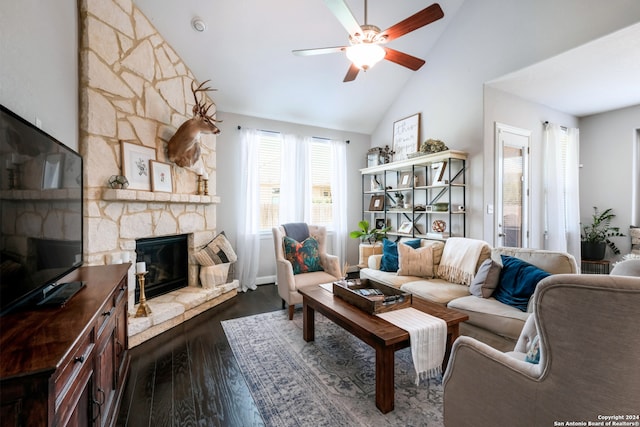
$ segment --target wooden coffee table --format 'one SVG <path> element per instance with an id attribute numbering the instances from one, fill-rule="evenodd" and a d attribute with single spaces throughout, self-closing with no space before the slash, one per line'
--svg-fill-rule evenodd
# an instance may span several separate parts
<path id="1" fill-rule="evenodd" d="M 405 330 L 396 326 L 377 316 L 368 313 L 352 305 L 319 286 L 314 286 L 297 290 L 303 297 L 303 339 L 308 342 L 315 340 L 315 311 L 317 311 L 375 349 L 376 355 L 376 406 L 383 414 L 394 410 L 394 381 L 395 351 L 408 347 L 410 343 L 409 333 Z M 468 320 L 468 315 L 412 295 L 412 307 L 442 319 L 447 323 L 447 338 L 445 355 L 443 363 L 443 372 L 446 367 L 453 343 L 459 334 L 459 323 Z"/>

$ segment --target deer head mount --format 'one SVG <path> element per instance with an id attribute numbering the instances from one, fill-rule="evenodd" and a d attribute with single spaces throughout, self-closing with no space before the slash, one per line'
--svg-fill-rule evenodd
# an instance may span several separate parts
<path id="1" fill-rule="evenodd" d="M 169 160 L 182 167 L 189 167 L 194 165 L 199 158 L 201 153 L 199 142 L 200 134 L 219 134 L 220 130 L 216 127 L 215 123 L 220 122 L 213 117 L 215 112 L 209 115 L 208 110 L 216 104 L 212 103 L 207 105 L 205 98 L 206 92 L 214 90 L 209 87 L 203 87 L 211 80 L 207 80 L 195 88 L 193 80 L 191 84 L 191 89 L 194 96 L 195 104 L 193 108 L 193 118 L 188 120 L 180 126 L 172 138 L 168 141 L 168 156 Z M 198 99 L 198 93 L 202 93 L 201 100 Z"/>

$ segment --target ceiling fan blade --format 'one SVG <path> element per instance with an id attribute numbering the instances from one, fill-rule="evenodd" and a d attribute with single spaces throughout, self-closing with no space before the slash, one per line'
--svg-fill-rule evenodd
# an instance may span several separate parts
<path id="1" fill-rule="evenodd" d="M 422 67 L 425 63 L 425 61 L 421 59 L 405 53 L 386 47 L 384 48 L 386 52 L 385 59 L 408 68 L 414 71 L 416 71 Z"/>
<path id="2" fill-rule="evenodd" d="M 292 50 L 292 54 L 299 56 L 307 56 L 324 54 L 335 53 L 343 51 L 347 48 L 343 46 L 344 47 L 334 47 L 320 48 L 308 49 Z"/>
<path id="3" fill-rule="evenodd" d="M 348 32 L 352 36 L 358 34 L 362 35 L 362 30 L 360 26 L 353 15 L 353 14 L 344 0 L 324 0 L 325 4 L 329 9 Z"/>
<path id="4" fill-rule="evenodd" d="M 349 69 L 343 81 L 344 82 L 349 82 L 355 80 L 360 70 L 360 69 L 353 64 L 351 64 Z"/>
<path id="5" fill-rule="evenodd" d="M 430 6 L 403 20 L 385 30 L 381 34 L 381 36 L 386 36 L 386 40 L 390 41 L 406 34 L 444 17 L 443 11 L 438 3 L 435 3 Z"/>

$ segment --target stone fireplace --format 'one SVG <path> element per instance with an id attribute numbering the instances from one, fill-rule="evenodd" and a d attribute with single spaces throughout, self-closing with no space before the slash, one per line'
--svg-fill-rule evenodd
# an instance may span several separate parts
<path id="1" fill-rule="evenodd" d="M 80 54 L 80 150 L 84 160 L 85 211 L 84 216 L 85 265 L 95 265 L 124 261 L 137 262 L 136 241 L 149 238 L 179 235 L 186 235 L 187 261 L 195 250 L 207 244 L 216 234 L 216 204 L 221 201 L 216 195 L 216 139 L 214 135 L 203 135 L 200 142 L 202 152 L 200 160 L 191 168 L 182 168 L 172 163 L 173 192 L 158 192 L 136 189 L 112 189 L 107 186 L 110 176 L 122 174 L 121 141 L 155 149 L 156 160 L 168 163 L 166 152 L 167 143 L 178 127 L 190 118 L 194 101 L 190 87 L 195 78 L 188 68 L 131 0 L 81 0 L 79 13 L 81 37 Z M 189 263 L 187 267 L 187 286 L 151 299 L 152 316 L 145 318 L 129 317 L 129 344 L 133 346 L 235 295 L 233 283 L 214 289 L 202 289 L 198 281 L 199 266 Z M 197 195 L 196 172 L 201 167 L 209 174 L 209 195 Z M 135 276 L 133 267 L 129 271 L 129 313 L 136 313 Z"/>

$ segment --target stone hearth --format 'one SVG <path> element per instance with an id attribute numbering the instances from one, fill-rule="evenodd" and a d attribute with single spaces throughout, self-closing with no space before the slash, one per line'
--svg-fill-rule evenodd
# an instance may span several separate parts
<path id="1" fill-rule="evenodd" d="M 114 259 L 125 259 L 135 263 L 135 240 L 142 238 L 187 234 L 189 255 L 209 242 L 216 234 L 216 206 L 220 201 L 216 195 L 216 136 L 201 135 L 201 159 L 190 169 L 171 164 L 174 192 L 166 193 L 130 189 L 120 190 L 110 189 L 107 184 L 110 176 L 122 174 L 121 141 L 155 149 L 156 160 L 168 163 L 165 146 L 179 126 L 191 117 L 194 102 L 190 87 L 195 78 L 189 69 L 131 0 L 81 0 L 79 15 L 81 23 L 80 70 L 80 151 L 84 159 L 85 212 L 84 216 L 85 265 L 98 265 L 110 262 Z M 149 303 L 153 313 L 151 317 L 142 319 L 132 317 L 137 308 L 134 303 L 135 277 L 133 267 L 129 271 L 129 326 L 130 346 L 134 346 L 236 295 L 237 282 L 205 290 L 199 285 L 197 265 L 189 263 L 187 287 L 153 299 Z M 209 174 L 209 195 L 196 195 L 196 170 L 201 167 Z"/>

